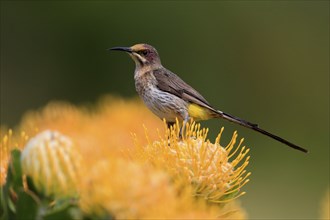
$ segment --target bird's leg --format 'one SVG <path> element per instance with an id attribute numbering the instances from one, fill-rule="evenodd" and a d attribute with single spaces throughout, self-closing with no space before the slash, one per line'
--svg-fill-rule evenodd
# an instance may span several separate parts
<path id="1" fill-rule="evenodd" d="M 185 131 L 186 125 L 188 121 L 190 118 L 188 114 L 184 117 L 186 118 L 184 119 L 182 127 L 181 127 L 179 135 L 179 136 L 181 140 Z"/>
<path id="2" fill-rule="evenodd" d="M 172 126 L 176 123 L 174 122 L 166 122 L 168 130 L 169 129 L 172 127 L 174 127 Z"/>

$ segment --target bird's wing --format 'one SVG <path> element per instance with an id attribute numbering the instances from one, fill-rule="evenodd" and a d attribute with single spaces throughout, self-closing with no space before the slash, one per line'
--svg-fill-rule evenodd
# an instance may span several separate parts
<path id="1" fill-rule="evenodd" d="M 161 90 L 172 94 L 179 97 L 188 102 L 200 105 L 201 106 L 214 110 L 211 106 L 202 95 L 186 83 L 180 78 L 176 75 L 170 71 L 165 69 L 166 68 L 161 68 L 153 71 L 155 77 L 157 81 L 157 87 Z"/>

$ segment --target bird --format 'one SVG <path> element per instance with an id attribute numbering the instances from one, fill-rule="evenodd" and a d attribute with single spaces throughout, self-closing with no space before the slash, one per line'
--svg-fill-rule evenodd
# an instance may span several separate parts
<path id="1" fill-rule="evenodd" d="M 183 123 L 183 124 L 180 130 L 180 136 L 182 136 L 183 129 L 191 118 L 197 121 L 218 118 L 224 119 L 255 131 L 278 141 L 294 149 L 307 153 L 308 150 L 299 146 L 261 128 L 257 124 L 247 121 L 214 108 L 200 93 L 174 73 L 164 67 L 161 62 L 160 57 L 157 51 L 153 46 L 144 43 L 140 43 L 129 47 L 113 47 L 106 50 L 112 51 L 125 51 L 134 60 L 135 64 L 134 78 L 136 90 L 139 95 L 147 107 L 157 116 L 161 119 L 165 119 L 168 127 L 172 126 L 178 120 Z"/>

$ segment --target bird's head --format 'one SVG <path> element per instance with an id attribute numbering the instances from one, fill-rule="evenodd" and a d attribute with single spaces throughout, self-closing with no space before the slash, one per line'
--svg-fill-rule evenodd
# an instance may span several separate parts
<path id="1" fill-rule="evenodd" d="M 150 45 L 146 44 L 137 44 L 131 47 L 115 47 L 108 49 L 111 50 L 126 51 L 132 58 L 134 60 L 137 67 L 146 67 L 144 66 L 152 67 L 156 67 L 161 66 L 161 62 L 158 53 L 156 49 Z"/>

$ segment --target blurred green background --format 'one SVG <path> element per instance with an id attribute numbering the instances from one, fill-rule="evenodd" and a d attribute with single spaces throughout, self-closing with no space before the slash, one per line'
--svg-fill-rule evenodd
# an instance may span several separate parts
<path id="1" fill-rule="evenodd" d="M 248 169 L 252 172 L 251 181 L 245 188 L 247 194 L 240 200 L 251 218 L 316 218 L 320 216 L 320 204 L 329 185 L 329 1 L 200 1 L 185 2 L 89 1 L 72 1 L 68 2 L 54 1 L 1 1 L 1 124 L 13 127 L 19 123 L 25 111 L 40 108 L 52 100 L 67 100 L 75 104 L 94 103 L 102 96 L 109 93 L 127 97 L 136 96 L 133 77 L 134 64 L 126 54 L 117 52 L 108 53 L 105 49 L 115 46 L 130 46 L 136 43 L 148 43 L 156 47 L 161 56 L 163 65 L 177 74 L 198 90 L 215 106 L 221 110 L 257 123 L 267 129 L 309 149 L 311 153 L 307 154 L 292 150 L 277 142 L 241 127 L 220 120 L 212 120 L 202 123 L 209 128 L 212 141 L 222 125 L 226 127 L 223 143 L 229 140 L 231 132 L 237 129 L 240 137 L 245 137 L 245 144 L 251 147 L 251 163 Z"/>

